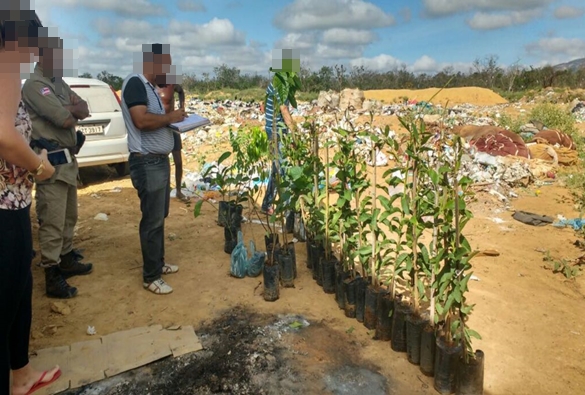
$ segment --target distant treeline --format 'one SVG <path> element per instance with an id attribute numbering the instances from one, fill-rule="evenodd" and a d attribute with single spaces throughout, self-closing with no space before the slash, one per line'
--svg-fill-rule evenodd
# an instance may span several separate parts
<path id="1" fill-rule="evenodd" d="M 585 88 L 585 67 L 575 70 L 558 70 L 550 66 L 540 68 L 515 66 L 501 67 L 496 56 L 490 56 L 475 60 L 469 72 L 457 72 L 450 66 L 435 74 L 413 73 L 405 67 L 384 72 L 373 71 L 363 67 L 354 67 L 350 69 L 343 65 L 325 66 L 316 71 L 302 66 L 300 73 L 303 92 L 318 92 L 322 90 L 341 90 L 345 88 L 358 88 L 363 90 L 380 89 L 420 89 L 445 86 L 454 87 L 476 86 L 488 88 L 501 92 L 516 92 L 553 87 Z M 214 68 L 213 73 L 191 74 L 184 74 L 183 87 L 188 91 L 203 93 L 225 89 L 235 89 L 242 90 L 267 87 L 270 75 L 258 75 L 242 74 L 238 68 L 223 64 Z M 117 90 L 121 88 L 122 78 L 103 71 L 96 78 L 110 84 Z M 80 76 L 92 78 L 90 74 L 86 73 Z"/>

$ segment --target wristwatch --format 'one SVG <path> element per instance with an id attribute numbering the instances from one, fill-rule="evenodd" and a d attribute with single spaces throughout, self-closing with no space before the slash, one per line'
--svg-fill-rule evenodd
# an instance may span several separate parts
<path id="1" fill-rule="evenodd" d="M 41 159 L 41 161 L 39 165 L 34 171 L 30 172 L 33 176 L 40 176 L 43 172 L 45 169 L 44 163 L 44 159 Z"/>

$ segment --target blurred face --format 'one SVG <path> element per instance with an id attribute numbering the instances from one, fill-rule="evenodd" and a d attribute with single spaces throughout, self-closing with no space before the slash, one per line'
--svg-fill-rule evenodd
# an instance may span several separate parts
<path id="1" fill-rule="evenodd" d="M 155 54 L 144 54 L 143 71 L 144 74 L 153 74 L 158 79 L 165 76 L 171 72 L 171 56 L 168 54 L 157 55 Z"/>
<path id="2" fill-rule="evenodd" d="M 172 60 L 170 54 L 164 54 L 162 55 L 154 55 L 154 74 L 157 76 L 165 76 L 170 73 L 171 69 Z"/>
<path id="3" fill-rule="evenodd" d="M 43 56 L 41 57 L 40 62 L 43 67 L 43 72 L 46 77 L 63 77 L 63 56 L 64 52 L 63 49 L 55 49 L 47 48 L 43 50 Z"/>
<path id="4" fill-rule="evenodd" d="M 2 40 L 0 47 L 0 51 L 3 55 L 1 65 L 2 71 L 8 72 L 9 68 L 13 73 L 16 69 L 20 70 L 22 66 L 26 66 L 37 61 L 39 56 L 38 39 L 34 37 L 29 38 L 29 37 L 25 35 L 23 36 L 13 37 L 9 40 Z M 23 67 L 26 69 L 29 67 Z"/>

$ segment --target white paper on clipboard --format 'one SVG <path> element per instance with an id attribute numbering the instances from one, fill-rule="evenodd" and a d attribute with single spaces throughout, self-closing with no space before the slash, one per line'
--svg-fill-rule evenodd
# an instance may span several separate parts
<path id="1" fill-rule="evenodd" d="M 208 119 L 200 116 L 196 114 L 192 114 L 185 119 L 181 122 L 170 124 L 169 127 L 181 133 L 187 132 L 197 128 L 211 124 L 211 121 Z"/>

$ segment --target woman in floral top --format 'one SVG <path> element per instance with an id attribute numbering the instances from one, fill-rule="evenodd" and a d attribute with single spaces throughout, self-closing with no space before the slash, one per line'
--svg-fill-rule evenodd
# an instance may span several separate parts
<path id="1" fill-rule="evenodd" d="M 0 97 L 0 367 L 0 394 L 27 395 L 56 380 L 60 375 L 59 367 L 43 372 L 34 371 L 28 361 L 28 351 L 31 323 L 32 275 L 31 271 L 32 241 L 30 215 L 31 193 L 34 179 L 44 180 L 53 176 L 54 168 L 48 163 L 46 150 L 39 155 L 30 149 L 31 122 L 20 97 L 20 65 L 32 62 L 38 51 L 38 29 L 41 25 L 34 11 L 9 10 L 5 1 L 0 7 L 0 86 L 2 90 Z M 12 391 L 10 387 L 10 371 L 12 371 Z"/>

